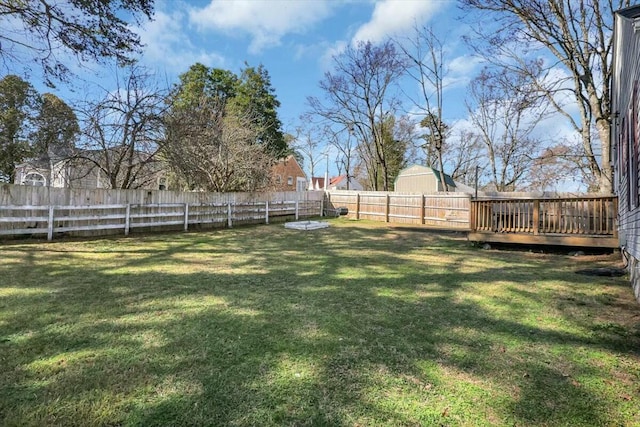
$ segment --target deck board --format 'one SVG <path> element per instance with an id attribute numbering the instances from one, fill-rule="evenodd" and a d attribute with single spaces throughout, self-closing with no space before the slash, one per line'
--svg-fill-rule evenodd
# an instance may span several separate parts
<path id="1" fill-rule="evenodd" d="M 620 244 L 618 238 L 612 236 L 562 235 L 558 234 L 552 235 L 535 235 L 524 233 L 506 233 L 484 232 L 470 232 L 468 235 L 468 241 L 483 242 L 508 243 L 526 244 L 547 245 L 573 246 L 582 247 L 618 248 Z"/>

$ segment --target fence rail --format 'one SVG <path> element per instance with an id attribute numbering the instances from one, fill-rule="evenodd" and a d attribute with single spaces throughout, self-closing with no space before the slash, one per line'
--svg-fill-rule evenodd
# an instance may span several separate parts
<path id="1" fill-rule="evenodd" d="M 52 240 L 55 235 L 62 233 L 77 235 L 102 235 L 115 230 L 128 235 L 132 229 L 157 227 L 164 229 L 168 227 L 187 230 L 191 227 L 210 226 L 224 226 L 231 227 L 235 224 L 244 223 L 267 223 L 275 218 L 292 217 L 296 219 L 321 215 L 323 201 L 319 200 L 296 201 L 292 201 L 196 204 L 179 204 L 175 203 L 159 204 L 128 204 L 69 206 L 0 206 L 0 236 L 37 235 L 46 235 L 48 240 Z"/>

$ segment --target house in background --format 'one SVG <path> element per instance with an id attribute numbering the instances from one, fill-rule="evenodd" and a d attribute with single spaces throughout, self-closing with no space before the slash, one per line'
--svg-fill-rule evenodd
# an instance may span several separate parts
<path id="1" fill-rule="evenodd" d="M 347 190 L 347 175 L 340 175 L 328 179 L 326 187 L 326 191 L 339 190 Z M 325 190 L 325 177 L 312 177 L 311 184 L 309 188 L 311 190 Z M 357 181 L 354 177 L 350 177 L 349 181 L 348 190 L 359 191 L 363 191 L 364 189 L 361 183 Z"/>
<path id="2" fill-rule="evenodd" d="M 618 197 L 618 223 L 620 244 L 623 252 L 629 261 L 628 266 L 631 281 L 636 299 L 640 302 L 640 193 L 639 189 L 640 137 L 640 6 L 635 6 L 614 12 L 613 52 L 612 65 L 611 106 L 612 118 L 610 135 L 611 159 L 614 170 L 614 190 Z"/>
<path id="3" fill-rule="evenodd" d="M 14 177 L 14 183 L 19 185 L 42 186 L 47 186 L 59 188 L 68 187 L 68 166 L 64 160 L 58 159 L 39 159 L 18 164 L 15 166 Z"/>
<path id="4" fill-rule="evenodd" d="M 363 191 L 363 186 L 351 175 L 348 180 L 346 175 L 338 175 L 340 176 L 332 177 L 329 181 L 328 190 L 346 190 Z"/>
<path id="5" fill-rule="evenodd" d="M 279 160 L 272 168 L 272 187 L 274 191 L 303 191 L 307 190 L 307 180 L 306 175 L 293 155 L 290 155 L 285 158 Z"/>
<path id="6" fill-rule="evenodd" d="M 47 186 L 58 188 L 112 188 L 110 180 L 97 164 L 105 164 L 100 161 L 105 157 L 104 150 L 84 150 L 72 156 L 53 155 L 36 159 L 31 159 L 15 166 L 14 183 L 22 185 Z M 128 188 L 158 190 L 166 189 L 166 174 L 160 163 L 152 159 L 148 154 L 138 153 L 134 157 L 134 165 L 131 170 Z M 117 176 L 117 180 L 121 183 L 125 181 L 126 168 L 122 168 Z"/>
<path id="7" fill-rule="evenodd" d="M 309 187 L 309 190 L 325 190 L 325 178 L 323 177 L 312 177 L 311 180 Z"/>
<path id="8" fill-rule="evenodd" d="M 400 171 L 394 183 L 394 191 L 401 193 L 432 193 L 446 191 L 442 182 L 443 175 L 449 192 L 453 192 L 457 191 L 457 186 L 453 179 L 448 174 L 442 174 L 437 170 L 430 167 L 419 165 L 412 165 Z"/>

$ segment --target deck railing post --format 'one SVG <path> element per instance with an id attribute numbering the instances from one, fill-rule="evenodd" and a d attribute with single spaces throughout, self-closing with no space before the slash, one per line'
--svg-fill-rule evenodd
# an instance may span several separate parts
<path id="1" fill-rule="evenodd" d="M 471 200 L 470 199 L 469 220 L 469 226 L 471 231 L 474 232 L 476 231 L 476 227 L 475 208 L 475 202 Z"/>
<path id="2" fill-rule="evenodd" d="M 539 199 L 535 199 L 533 203 L 533 234 L 535 235 L 539 235 L 540 213 L 540 201 Z"/>

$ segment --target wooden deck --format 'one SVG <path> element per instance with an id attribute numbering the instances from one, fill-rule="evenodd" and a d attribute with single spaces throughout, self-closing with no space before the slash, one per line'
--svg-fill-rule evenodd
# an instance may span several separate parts
<path id="1" fill-rule="evenodd" d="M 470 241 L 529 244 L 559 245 L 589 247 L 618 248 L 619 244 L 617 229 L 617 198 L 613 196 L 590 196 L 588 197 L 541 199 L 489 199 L 475 200 L 471 202 L 470 225 L 471 230 L 468 237 Z"/>

